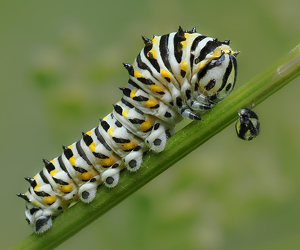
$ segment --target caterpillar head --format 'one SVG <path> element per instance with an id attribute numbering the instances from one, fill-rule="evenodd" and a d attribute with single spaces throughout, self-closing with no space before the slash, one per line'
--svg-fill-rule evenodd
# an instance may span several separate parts
<path id="1" fill-rule="evenodd" d="M 219 102 L 225 98 L 230 94 L 233 89 L 235 85 L 237 73 L 237 64 L 236 57 L 239 52 L 233 52 L 231 48 L 227 45 L 228 41 L 222 43 L 213 39 L 211 46 L 216 45 L 220 45 L 210 52 L 208 53 L 202 63 L 203 64 L 199 63 L 198 69 L 200 69 L 197 74 L 195 87 L 195 91 L 198 95 L 198 101 L 202 103 L 209 104 L 215 104 Z"/>
<path id="2" fill-rule="evenodd" d="M 27 202 L 25 212 L 26 220 L 30 226 L 32 226 L 35 233 L 40 234 L 41 234 L 48 230 L 52 225 L 52 220 L 51 215 L 50 215 L 43 209 L 31 203 Z"/>

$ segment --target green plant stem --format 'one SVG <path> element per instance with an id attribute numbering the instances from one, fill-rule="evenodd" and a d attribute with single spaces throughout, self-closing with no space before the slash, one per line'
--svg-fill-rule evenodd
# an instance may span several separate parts
<path id="1" fill-rule="evenodd" d="M 118 187 L 112 189 L 108 189 L 103 185 L 98 190 L 98 194 L 92 203 L 86 204 L 79 202 L 56 218 L 51 229 L 43 235 L 37 235 L 33 234 L 29 236 L 22 242 L 16 245 L 13 249 L 53 249 L 91 223 L 133 193 L 195 149 L 222 130 L 237 119 L 237 110 L 243 107 L 254 107 L 295 78 L 300 74 L 300 45 L 299 45 L 269 68 L 235 91 L 212 110 L 203 115 L 204 122 L 192 122 L 169 139 L 167 147 L 162 153 L 158 154 L 149 153 L 144 159 L 142 167 L 135 173 L 130 173 L 127 171 L 122 171 Z"/>

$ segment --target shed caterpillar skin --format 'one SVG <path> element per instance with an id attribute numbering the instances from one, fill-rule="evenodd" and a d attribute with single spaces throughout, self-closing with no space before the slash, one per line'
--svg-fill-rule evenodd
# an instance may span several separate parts
<path id="1" fill-rule="evenodd" d="M 37 234 L 43 233 L 52 226 L 52 218 L 68 208 L 71 203 L 79 199 L 83 202 L 90 203 L 95 197 L 98 185 L 104 184 L 109 187 L 115 187 L 118 183 L 120 171 L 125 168 L 130 171 L 137 171 L 142 164 L 143 154 L 150 150 L 160 152 L 164 150 L 167 140 L 174 132 L 174 126 L 184 118 L 192 120 L 201 120 L 201 114 L 210 109 L 229 95 L 235 85 L 237 73 L 237 64 L 236 57 L 238 53 L 229 48 L 229 39 L 223 42 L 197 33 L 195 28 L 184 31 L 180 26 L 178 31 L 151 39 L 142 36 L 145 46 L 138 55 L 133 64 L 124 64 L 129 74 L 129 80 L 127 85 L 120 88 L 124 94 L 120 101 L 113 105 L 113 111 L 101 120 L 99 126 L 83 133 L 80 140 L 68 146 L 64 146 L 62 155 L 49 161 L 43 160 L 45 167 L 32 178 L 24 178 L 30 183 L 30 187 L 26 193 L 18 193 L 26 202 L 25 216 L 29 224 Z"/>

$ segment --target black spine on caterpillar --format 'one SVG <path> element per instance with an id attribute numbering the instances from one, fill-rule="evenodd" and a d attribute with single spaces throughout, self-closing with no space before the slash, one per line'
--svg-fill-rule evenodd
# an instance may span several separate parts
<path id="1" fill-rule="evenodd" d="M 56 216 L 67 208 L 70 203 L 79 199 L 86 203 L 92 202 L 96 194 L 97 187 L 103 183 L 110 188 L 118 184 L 120 170 L 126 168 L 130 171 L 137 171 L 141 165 L 143 154 L 149 150 L 160 153 L 165 147 L 167 139 L 174 130 L 174 126 L 184 118 L 195 120 L 201 120 L 201 114 L 215 105 L 227 96 L 233 89 L 236 81 L 237 69 L 236 57 L 238 53 L 233 51 L 229 46 L 229 39 L 223 42 L 197 33 L 195 28 L 184 31 L 180 26 L 178 31 L 151 39 L 142 36 L 145 46 L 138 55 L 133 64 L 124 63 L 124 67 L 128 70 L 129 76 L 128 84 L 124 87 L 120 88 L 123 93 L 121 100 L 113 105 L 113 111 L 101 120 L 99 126 L 83 133 L 80 140 L 68 146 L 64 146 L 62 155 L 50 161 L 43 160 L 45 167 L 32 178 L 24 178 L 30 183 L 30 187 L 25 194 L 21 193 L 17 194 L 26 201 L 25 215 L 28 222 L 38 234 L 45 232 L 52 226 L 52 217 Z"/>

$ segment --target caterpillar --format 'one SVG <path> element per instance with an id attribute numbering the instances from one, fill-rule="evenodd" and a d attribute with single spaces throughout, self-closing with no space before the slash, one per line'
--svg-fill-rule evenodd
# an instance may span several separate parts
<path id="1" fill-rule="evenodd" d="M 125 168 L 130 171 L 137 171 L 141 166 L 144 154 L 150 150 L 158 153 L 164 150 L 167 140 L 174 132 L 174 126 L 184 118 L 192 120 L 201 120 L 201 114 L 210 109 L 229 95 L 235 86 L 237 74 L 237 62 L 236 57 L 239 53 L 232 50 L 229 46 L 230 40 L 222 41 L 196 33 L 196 28 L 184 31 L 180 26 L 178 31 L 160 36 L 155 36 L 151 39 L 141 36 L 145 45 L 132 64 L 123 63 L 129 74 L 129 79 L 126 86 L 120 88 L 123 93 L 121 100 L 113 105 L 113 111 L 103 118 L 98 126 L 82 134 L 82 139 L 68 146 L 63 146 L 63 153 L 52 160 L 43 160 L 44 168 L 32 178 L 28 177 L 24 178 L 30 183 L 29 191 L 16 194 L 26 201 L 25 217 L 28 223 L 38 235 L 52 227 L 52 219 L 68 208 L 71 203 L 80 200 L 85 203 L 89 203 L 94 199 L 98 186 L 103 184 L 111 188 L 117 186 L 120 171 Z"/>
<path id="2" fill-rule="evenodd" d="M 238 109 L 238 113 L 239 117 L 237 121 L 235 126 L 237 134 L 238 137 L 244 140 L 248 140 L 249 141 L 259 135 L 261 128 L 259 119 L 256 113 L 248 108 L 243 108 L 239 110 Z"/>

